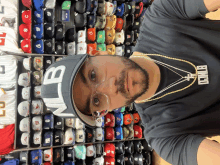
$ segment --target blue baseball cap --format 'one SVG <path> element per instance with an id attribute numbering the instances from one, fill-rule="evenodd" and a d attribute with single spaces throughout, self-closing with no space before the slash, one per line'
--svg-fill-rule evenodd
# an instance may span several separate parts
<path id="1" fill-rule="evenodd" d="M 3 165 L 19 165 L 19 159 L 11 159 L 13 160 L 9 160 L 3 163 Z"/>
<path id="2" fill-rule="evenodd" d="M 43 23 L 44 18 L 44 14 L 43 9 L 39 10 L 34 11 L 34 21 L 38 24 L 39 24 Z"/>
<path id="3" fill-rule="evenodd" d="M 115 138 L 118 140 L 122 140 L 123 138 L 123 131 L 121 126 L 117 126 L 115 129 Z"/>
<path id="4" fill-rule="evenodd" d="M 33 0 L 33 2 L 35 9 L 39 11 L 43 9 L 42 8 L 44 7 L 44 0 Z"/>
<path id="5" fill-rule="evenodd" d="M 31 151 L 31 163 L 34 164 L 42 164 L 43 163 L 43 159 L 41 158 L 43 158 L 43 154 L 42 150 L 38 149 L 40 150 L 37 150 Z"/>
<path id="6" fill-rule="evenodd" d="M 115 114 L 115 121 L 116 125 L 121 126 L 123 125 L 123 114 L 120 112 L 116 113 Z"/>
<path id="7" fill-rule="evenodd" d="M 53 129 L 54 125 L 54 115 L 52 114 L 46 114 L 44 117 L 44 129 Z"/>
<path id="8" fill-rule="evenodd" d="M 53 142 L 53 132 L 51 131 L 47 131 L 49 132 L 45 132 L 43 140 L 43 146 L 52 146 Z"/>
<path id="9" fill-rule="evenodd" d="M 121 4 L 121 5 L 117 7 L 116 16 L 118 17 L 122 17 L 124 13 L 124 3 Z"/>
<path id="10" fill-rule="evenodd" d="M 33 37 L 40 40 L 41 39 L 43 38 L 44 32 L 43 24 L 37 24 L 33 26 Z"/>
<path id="11" fill-rule="evenodd" d="M 72 161 L 68 160 L 69 161 L 64 162 L 64 165 L 74 165 L 76 164 Z"/>
<path id="12" fill-rule="evenodd" d="M 38 40 L 34 42 L 33 49 L 35 53 L 42 54 L 44 53 L 44 45 L 43 40 Z"/>

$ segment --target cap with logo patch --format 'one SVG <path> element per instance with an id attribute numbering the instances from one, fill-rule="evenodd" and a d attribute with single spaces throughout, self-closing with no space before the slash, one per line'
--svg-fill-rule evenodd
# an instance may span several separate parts
<path id="1" fill-rule="evenodd" d="M 34 11 L 34 22 L 38 24 L 39 24 L 43 23 L 44 17 L 44 12 L 42 9 L 38 11 Z"/>
<path id="2" fill-rule="evenodd" d="M 115 155 L 115 147 L 114 143 L 106 143 L 104 147 L 104 155 L 108 157 L 113 157 L 114 159 Z"/>
<path id="3" fill-rule="evenodd" d="M 43 160 L 43 151 L 39 149 L 40 150 L 35 150 L 30 152 L 31 158 L 31 163 L 34 164 L 42 164 Z"/>
<path id="4" fill-rule="evenodd" d="M 47 110 L 52 111 L 55 116 L 64 117 L 68 118 L 71 117 L 77 117 L 85 124 L 91 127 L 95 127 L 96 123 L 95 119 L 91 116 L 85 115 L 80 112 L 77 108 L 73 99 L 72 98 L 72 87 L 75 80 L 75 78 L 78 72 L 85 61 L 88 57 L 88 55 L 86 54 L 79 54 L 76 56 L 68 56 L 57 62 L 49 66 L 45 72 L 41 90 L 42 92 L 42 97 L 47 108 Z M 56 90 L 53 89 L 58 89 Z"/>
<path id="5" fill-rule="evenodd" d="M 86 156 L 86 147 L 83 145 L 76 145 L 78 146 L 74 146 L 75 152 L 75 156 L 78 160 L 79 159 L 85 160 Z"/>

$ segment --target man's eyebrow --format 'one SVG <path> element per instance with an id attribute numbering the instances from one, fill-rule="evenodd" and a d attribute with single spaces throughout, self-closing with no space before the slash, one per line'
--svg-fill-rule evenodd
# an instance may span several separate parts
<path id="1" fill-rule="evenodd" d="M 83 65 L 79 72 L 81 78 L 83 82 L 87 87 L 88 85 L 87 80 L 86 79 L 83 73 L 84 73 L 85 68 L 85 64 L 83 64 Z"/>

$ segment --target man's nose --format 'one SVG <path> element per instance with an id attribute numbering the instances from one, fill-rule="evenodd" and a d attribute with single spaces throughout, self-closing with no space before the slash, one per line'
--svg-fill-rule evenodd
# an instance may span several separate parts
<path id="1" fill-rule="evenodd" d="M 116 79 L 117 78 L 113 77 L 109 79 L 97 86 L 96 90 L 97 92 L 106 94 L 110 96 L 110 95 L 113 96 L 117 94 L 117 89 L 118 91 L 116 84 Z"/>

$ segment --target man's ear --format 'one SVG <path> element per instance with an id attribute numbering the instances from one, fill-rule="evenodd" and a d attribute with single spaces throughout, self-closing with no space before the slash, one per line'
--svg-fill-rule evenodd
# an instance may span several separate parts
<path id="1" fill-rule="evenodd" d="M 100 51 L 94 50 L 90 52 L 89 55 L 94 56 L 107 55 L 108 55 L 108 52 L 106 51 Z"/>

